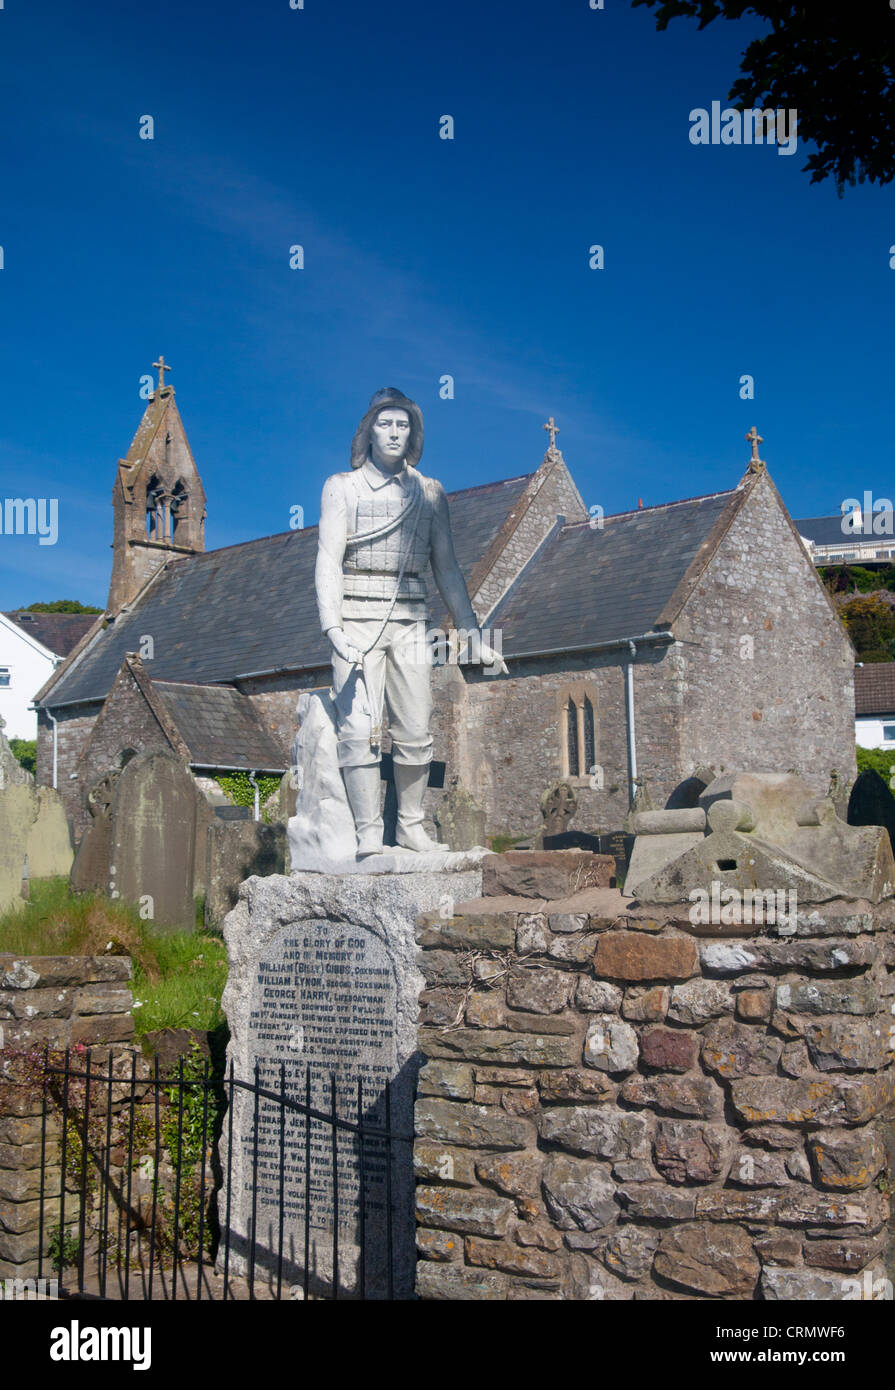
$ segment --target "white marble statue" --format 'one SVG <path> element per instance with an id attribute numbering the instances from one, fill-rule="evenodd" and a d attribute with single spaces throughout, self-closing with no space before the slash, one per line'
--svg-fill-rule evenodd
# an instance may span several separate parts
<path id="1" fill-rule="evenodd" d="M 376 392 L 356 432 L 351 451 L 351 469 L 327 478 L 322 496 L 316 576 L 316 592 L 321 625 L 332 647 L 338 761 L 357 831 L 357 858 L 383 854 L 380 766 L 384 710 L 388 711 L 398 808 L 397 843 L 405 849 L 423 853 L 441 849 L 423 830 L 423 803 L 431 757 L 431 652 L 426 640 L 427 598 L 425 571 L 430 564 L 436 585 L 458 629 L 476 633 L 482 661 L 506 674 L 505 663 L 480 636 L 478 623 L 454 552 L 447 501 L 441 484 L 417 471 L 423 445 L 423 420 L 419 407 L 393 387 Z"/>

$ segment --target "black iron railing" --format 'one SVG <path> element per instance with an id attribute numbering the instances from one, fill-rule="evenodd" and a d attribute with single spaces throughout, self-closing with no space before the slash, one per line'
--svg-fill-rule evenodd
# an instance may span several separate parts
<path id="1" fill-rule="evenodd" d="M 42 1114 L 38 1278 L 52 1272 L 63 1297 L 118 1299 L 394 1298 L 395 1294 L 394 1171 L 400 1165 L 402 1194 L 407 1188 L 412 1138 L 393 1127 L 391 1083 L 384 1081 L 373 1101 L 358 1078 L 348 1094 L 335 1075 L 324 1077 L 305 1068 L 301 1099 L 289 1092 L 285 1063 L 265 1082 L 257 1062 L 252 1080 L 214 1074 L 207 1059 L 185 1065 L 182 1057 L 172 1075 L 161 1076 L 157 1056 L 149 1069 L 134 1052 L 94 1067 L 89 1049 L 83 1058 L 45 1059 Z M 258 1204 L 262 1189 L 265 1205 L 276 1209 L 266 1236 L 259 1235 Z M 241 1133 L 234 1134 L 234 1116 L 240 1105 Z M 246 1105 L 253 1120 L 247 1135 Z M 262 1127 L 261 1102 L 268 1102 Z M 234 1171 L 241 1186 L 234 1194 Z"/>

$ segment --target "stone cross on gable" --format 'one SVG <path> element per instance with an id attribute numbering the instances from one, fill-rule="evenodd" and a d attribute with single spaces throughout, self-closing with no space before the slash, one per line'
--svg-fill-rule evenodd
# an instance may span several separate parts
<path id="1" fill-rule="evenodd" d="M 159 377 L 157 392 L 159 395 L 165 388 L 164 375 L 166 371 L 170 372 L 172 369 L 169 364 L 165 363 L 164 355 L 160 355 L 160 359 L 152 364 L 154 368 L 158 369 Z"/>
<path id="2" fill-rule="evenodd" d="M 759 435 L 754 424 L 749 433 L 746 434 L 745 439 L 751 443 L 752 449 L 750 464 L 754 472 L 756 466 L 765 467 L 764 462 L 760 459 L 758 451 L 758 445 L 763 442 L 763 438 Z"/>
<path id="3" fill-rule="evenodd" d="M 542 426 L 550 435 L 549 453 L 553 453 L 557 452 L 556 447 L 556 435 L 560 432 L 558 427 L 555 425 L 554 418 L 551 416 L 548 421 Z"/>

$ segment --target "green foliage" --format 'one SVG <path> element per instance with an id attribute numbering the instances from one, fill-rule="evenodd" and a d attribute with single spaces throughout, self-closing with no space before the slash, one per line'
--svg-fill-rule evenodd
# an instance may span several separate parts
<path id="1" fill-rule="evenodd" d="M 220 1000 L 227 977 L 227 959 L 226 948 L 221 938 L 201 932 L 191 933 L 173 933 L 158 937 L 155 943 L 159 972 L 152 980 L 137 968 L 134 975 L 135 1028 L 138 1035 L 170 1027 L 184 1027 L 213 1032 L 225 1022 Z"/>
<path id="2" fill-rule="evenodd" d="M 75 600 L 68 599 L 49 602 L 36 602 L 18 611 L 49 613 L 99 614 L 105 611 L 101 608 L 83 604 Z"/>
<path id="3" fill-rule="evenodd" d="M 219 1088 L 203 1084 L 211 1081 L 211 1071 L 199 1047 L 193 1042 L 189 1056 L 183 1062 L 181 1075 L 178 1069 L 172 1070 L 166 1090 L 170 1104 L 164 1110 L 161 1121 L 162 1139 L 176 1172 L 179 1166 L 180 1182 L 179 1239 L 184 1253 L 197 1254 L 202 1213 L 202 1168 L 219 1125 L 224 1106 L 224 1094 Z M 206 1219 L 203 1242 L 210 1251 L 212 1235 L 210 1224 Z M 164 1203 L 166 1229 L 171 1225 L 170 1213 Z M 208 1100 L 206 1112 L 204 1097 L 207 1091 Z"/>
<path id="4" fill-rule="evenodd" d="M 700 30 L 717 18 L 765 20 L 771 29 L 748 44 L 741 57 L 740 77 L 731 88 L 728 100 L 741 108 L 774 108 L 797 109 L 799 137 L 818 146 L 804 167 L 813 184 L 831 176 L 841 197 L 844 186 L 867 181 L 886 184 L 895 176 L 895 124 L 887 116 L 895 96 L 895 30 L 891 6 L 883 0 L 866 0 L 846 5 L 837 0 L 747 0 L 631 0 L 634 7 L 645 5 L 656 11 L 656 27 L 663 31 L 676 16 L 698 19 Z"/>
<path id="5" fill-rule="evenodd" d="M 857 769 L 859 773 L 870 770 L 876 771 L 888 783 L 890 777 L 895 766 L 895 749 L 890 750 L 880 749 L 868 749 L 858 745 L 856 752 Z"/>
<path id="6" fill-rule="evenodd" d="M 254 807 L 255 789 L 249 779 L 248 772 L 237 771 L 231 774 L 222 775 L 215 779 L 218 785 L 231 802 L 236 805 Z M 259 791 L 259 804 L 263 807 L 267 799 L 279 788 L 281 778 L 276 776 L 255 776 Z M 263 811 L 263 818 L 268 824 L 270 820 L 269 813 Z"/>
<path id="7" fill-rule="evenodd" d="M 876 594 L 859 594 L 840 606 L 839 614 L 856 648 L 857 660 L 867 663 L 888 662 L 895 659 L 895 610 Z"/>
<path id="8" fill-rule="evenodd" d="M 34 775 L 36 771 L 36 756 L 37 744 L 36 739 L 11 738 L 8 744 L 13 755 L 22 767 Z"/>
<path id="9" fill-rule="evenodd" d="M 77 1262 L 80 1248 L 79 1239 L 73 1234 L 63 1232 L 59 1223 L 49 1232 L 48 1254 L 51 1267 L 57 1269 L 74 1266 Z"/>
<path id="10" fill-rule="evenodd" d="M 71 895 L 67 879 L 33 880 L 30 900 L 24 907 L 0 914 L 0 950 L 18 954 L 79 955 L 129 954 L 133 959 L 134 1022 L 137 1036 L 164 1027 L 186 1026 L 213 1031 L 224 1023 L 220 1001 L 227 974 L 226 948 L 219 934 L 159 931 L 154 923 L 140 919 L 138 910 L 118 900 L 112 901 L 97 893 Z"/>
<path id="11" fill-rule="evenodd" d="M 493 853 L 504 853 L 509 850 L 522 839 L 527 838 L 524 836 L 514 836 L 502 834 L 499 834 L 494 836 L 490 837 L 490 847 Z"/>
<path id="12" fill-rule="evenodd" d="M 818 572 L 825 585 L 831 593 L 848 593 L 855 589 L 860 593 L 869 594 L 886 590 L 892 592 L 895 588 L 895 565 L 883 565 L 876 569 L 872 569 L 858 565 L 840 565 L 820 567 Z"/>

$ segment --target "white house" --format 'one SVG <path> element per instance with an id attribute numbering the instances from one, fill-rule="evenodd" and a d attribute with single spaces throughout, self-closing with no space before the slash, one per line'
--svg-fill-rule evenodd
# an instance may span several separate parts
<path id="1" fill-rule="evenodd" d="M 30 707 L 33 698 L 58 664 L 73 648 L 96 620 L 96 615 L 16 611 L 0 614 L 0 713 L 6 724 L 4 732 L 7 738 L 35 739 L 37 735 L 37 714 Z"/>
<path id="2" fill-rule="evenodd" d="M 872 749 L 895 749 L 895 662 L 889 663 L 871 663 L 856 666 L 855 674 L 856 742 L 859 746 Z"/>

